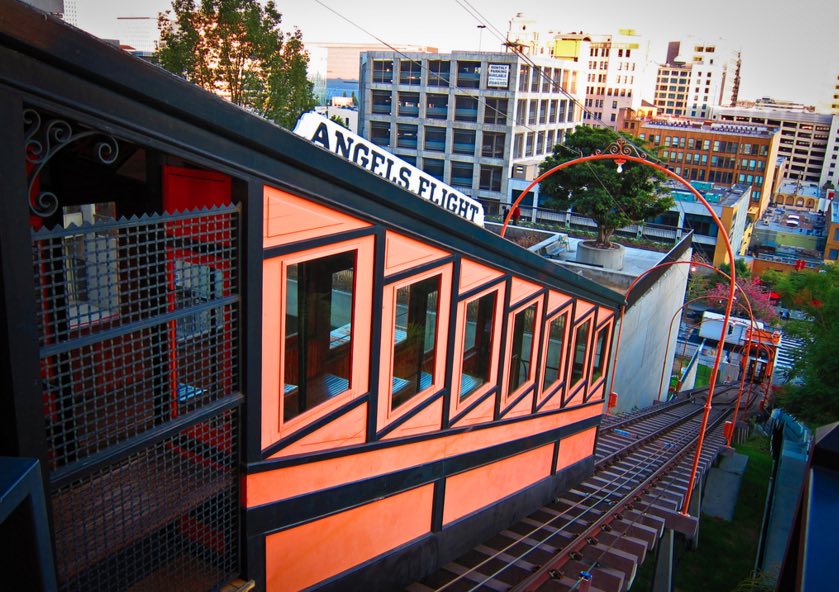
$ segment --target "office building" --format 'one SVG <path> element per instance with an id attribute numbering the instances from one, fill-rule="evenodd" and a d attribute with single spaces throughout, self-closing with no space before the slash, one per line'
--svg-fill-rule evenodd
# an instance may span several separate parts
<path id="1" fill-rule="evenodd" d="M 660 216 L 658 220 L 688 230 L 693 230 L 693 250 L 701 253 L 716 266 L 725 263 L 730 263 L 724 243 L 718 239 L 719 228 L 705 206 L 682 184 L 674 180 L 667 180 L 662 185 L 663 189 L 671 193 L 676 203 L 666 214 Z M 751 190 L 751 184 L 719 184 L 692 180 L 691 184 L 709 204 L 727 231 L 734 256 L 744 255 L 748 247 L 751 228 L 748 218 L 750 206 L 749 197 Z"/>
<path id="2" fill-rule="evenodd" d="M 321 105 L 330 105 L 333 97 L 351 97 L 359 94 L 359 61 L 361 53 L 369 51 L 390 51 L 394 49 L 400 52 L 429 53 L 437 53 L 437 48 L 429 46 L 404 45 L 396 45 L 391 48 L 382 44 L 322 42 L 305 42 L 305 47 L 310 56 L 309 69 L 309 78 L 315 85 L 315 95 Z"/>
<path id="3" fill-rule="evenodd" d="M 658 68 L 654 97 L 654 103 L 662 115 L 682 117 L 709 118 L 711 107 L 719 105 L 736 105 L 740 81 L 740 52 L 729 47 L 722 39 L 712 43 L 690 40 L 685 42 L 676 41 L 669 43 L 666 62 Z"/>
<path id="4" fill-rule="evenodd" d="M 824 185 L 829 180 L 835 185 L 839 184 L 839 169 L 837 163 L 839 152 L 839 115 L 813 112 L 801 105 L 790 103 L 782 103 L 768 99 L 758 101 L 753 107 L 717 107 L 711 110 L 711 118 L 719 122 L 744 123 L 754 124 L 780 129 L 780 137 L 778 154 L 788 159 L 787 177 L 794 180 L 814 182 Z"/>
<path id="5" fill-rule="evenodd" d="M 621 108 L 638 108 L 641 104 L 642 84 L 648 62 L 649 42 L 640 37 L 633 29 L 622 29 L 615 35 L 591 35 L 584 33 L 559 33 L 554 35 L 552 54 L 559 59 L 576 59 L 587 62 L 588 68 L 585 83 L 585 106 L 584 121 L 597 121 L 614 128 Z"/>
<path id="6" fill-rule="evenodd" d="M 513 53 L 398 54 L 393 52 L 366 52 L 361 58 L 359 134 L 469 195 L 485 201 L 490 210 L 510 201 L 510 177 L 534 179 L 538 165 L 580 121 L 584 63 L 535 56 L 535 65 Z"/>
<path id="7" fill-rule="evenodd" d="M 629 119 L 625 121 L 624 130 L 638 136 L 658 148 L 658 157 L 666 167 L 690 181 L 698 181 L 724 185 L 743 184 L 750 186 L 750 215 L 753 221 L 765 211 L 771 197 L 777 160 L 779 136 L 777 129 L 751 124 L 723 124 L 719 122 L 685 119 L 655 119 L 651 120 Z"/>

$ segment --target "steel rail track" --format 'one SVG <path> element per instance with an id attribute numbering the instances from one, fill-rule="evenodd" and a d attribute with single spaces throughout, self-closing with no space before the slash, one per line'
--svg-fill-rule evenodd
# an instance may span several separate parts
<path id="1" fill-rule="evenodd" d="M 635 569 L 660 536 L 666 521 L 691 524 L 689 516 L 680 518 L 677 511 L 690 475 L 691 463 L 686 458 L 698 438 L 700 406 L 693 410 L 687 405 L 696 399 L 692 396 L 675 404 L 665 404 L 621 419 L 618 426 L 613 422 L 600 427 L 598 446 L 610 449 L 596 460 L 595 474 L 578 486 L 425 579 L 408 587 L 412 592 L 477 590 L 516 591 L 535 590 L 548 583 L 550 590 L 577 589 L 583 580 L 570 578 L 565 573 L 596 574 L 598 590 L 625 590 L 634 577 Z M 720 405 L 712 411 L 712 419 L 706 431 L 708 446 L 703 450 L 700 474 L 712 462 L 724 444 L 719 428 L 731 410 Z M 613 433 L 631 425 L 635 438 L 625 438 L 615 447 Z M 733 385 L 719 395 L 738 388 Z M 597 557 L 607 555 L 607 561 Z"/>

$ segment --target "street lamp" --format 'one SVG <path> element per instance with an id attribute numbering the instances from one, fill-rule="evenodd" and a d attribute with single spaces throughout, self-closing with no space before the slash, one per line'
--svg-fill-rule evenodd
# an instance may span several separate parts
<path id="1" fill-rule="evenodd" d="M 479 30 L 479 52 L 481 52 L 482 44 L 482 39 L 483 31 L 486 27 L 486 25 L 480 24 L 476 26 Z"/>

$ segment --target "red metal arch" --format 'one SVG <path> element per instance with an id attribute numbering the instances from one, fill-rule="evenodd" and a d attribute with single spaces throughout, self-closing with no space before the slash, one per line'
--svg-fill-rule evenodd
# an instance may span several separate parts
<path id="1" fill-rule="evenodd" d="M 513 203 L 505 218 L 500 234 L 504 236 L 513 213 L 528 192 L 544 179 L 565 168 L 587 162 L 602 160 L 610 160 L 616 163 L 620 171 L 623 164 L 633 162 L 649 166 L 678 181 L 707 209 L 719 229 L 719 235 L 724 242 L 731 265 L 729 296 L 726 305 L 720 343 L 724 343 L 731 314 L 736 284 L 736 275 L 733 252 L 727 231 L 710 205 L 705 199 L 687 180 L 664 167 L 641 157 L 624 153 L 629 149 L 618 143 L 609 148 L 609 152 L 576 158 L 556 166 L 540 175 L 527 186 Z M 687 514 L 692 493 L 710 411 L 723 348 L 718 347 L 711 373 L 708 393 L 697 442 L 697 446 L 686 496 L 683 504 L 682 513 Z M 625 309 L 625 304 L 622 308 L 622 314 Z"/>

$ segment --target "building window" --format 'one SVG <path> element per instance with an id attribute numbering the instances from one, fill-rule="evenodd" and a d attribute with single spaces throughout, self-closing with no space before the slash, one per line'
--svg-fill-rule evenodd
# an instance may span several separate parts
<path id="1" fill-rule="evenodd" d="M 421 81 L 421 65 L 419 61 L 411 60 L 400 60 L 400 68 L 399 83 L 409 85 L 420 85 Z"/>
<path id="2" fill-rule="evenodd" d="M 440 159 L 423 158 L 423 170 L 430 175 L 442 181 L 444 178 L 444 161 Z"/>
<path id="3" fill-rule="evenodd" d="M 611 326 L 600 329 L 597 333 L 597 336 L 595 341 L 594 356 L 592 363 L 591 384 L 596 383 L 599 378 L 603 376 L 607 356 L 606 352 L 608 336 L 608 329 Z"/>
<path id="4" fill-rule="evenodd" d="M 470 130 L 454 129 L 453 134 L 453 152 L 459 154 L 474 156 L 476 144 L 476 130 Z"/>
<path id="5" fill-rule="evenodd" d="M 832 260 L 836 260 L 839 259 L 839 250 L 835 249 L 830 249 L 828 259 Z"/>
<path id="6" fill-rule="evenodd" d="M 476 98 L 463 96 L 456 96 L 455 121 L 473 122 L 477 122 L 478 106 L 478 102 Z"/>
<path id="7" fill-rule="evenodd" d="M 588 339 L 590 330 L 591 320 L 587 320 L 576 328 L 574 346 L 574 350 L 571 374 L 571 385 L 574 386 L 583 378 L 584 372 L 586 353 L 588 346 Z"/>
<path id="8" fill-rule="evenodd" d="M 425 127 L 425 143 L 424 147 L 426 150 L 441 151 L 441 152 L 445 151 L 446 141 L 446 128 L 438 127 Z"/>
<path id="9" fill-rule="evenodd" d="M 484 131 L 482 135 L 482 156 L 493 158 L 503 158 L 505 141 L 506 136 L 504 133 L 488 132 Z"/>
<path id="10" fill-rule="evenodd" d="M 480 172 L 480 183 L 479 188 L 482 190 L 487 190 L 497 192 L 501 192 L 502 171 L 502 167 L 494 166 L 481 165 Z"/>
<path id="11" fill-rule="evenodd" d="M 411 93 L 400 92 L 399 97 L 398 116 L 415 117 L 419 117 L 419 94 L 411 92 Z"/>
<path id="12" fill-rule="evenodd" d="M 426 117 L 432 119 L 440 119 L 445 120 L 448 116 L 448 96 L 443 94 L 428 94 L 426 97 L 427 104 L 426 109 Z"/>
<path id="13" fill-rule="evenodd" d="M 463 400 L 480 387 L 489 382 L 492 363 L 492 347 L 494 335 L 494 322 L 498 291 L 493 291 L 468 303 L 466 307 L 466 321 L 464 337 L 462 372 L 460 392 L 460 399 Z"/>
<path id="14" fill-rule="evenodd" d="M 538 104 L 539 102 L 535 100 L 529 101 L 528 119 L 527 117 L 528 124 L 532 125 L 536 124 L 538 108 Z"/>
<path id="15" fill-rule="evenodd" d="M 515 134 L 514 142 L 513 153 L 513 158 L 523 158 L 524 134 Z"/>
<path id="16" fill-rule="evenodd" d="M 566 341 L 568 313 L 564 313 L 555 317 L 550 321 L 547 333 L 546 362 L 543 380 L 543 393 L 550 387 L 564 379 L 564 352 Z"/>
<path id="17" fill-rule="evenodd" d="M 382 91 L 372 90 L 372 113 L 377 114 L 390 115 L 392 108 L 392 93 L 389 91 Z"/>
<path id="18" fill-rule="evenodd" d="M 428 86 L 448 87 L 450 79 L 450 61 L 432 60 L 428 62 Z"/>
<path id="19" fill-rule="evenodd" d="M 450 184 L 458 187 L 472 189 L 473 163 L 453 162 L 451 164 L 451 179 Z"/>
<path id="20" fill-rule="evenodd" d="M 528 86 L 529 66 L 525 65 L 520 65 L 519 74 L 519 84 L 518 89 L 521 93 L 527 91 Z"/>
<path id="21" fill-rule="evenodd" d="M 516 125 L 524 125 L 526 121 L 527 101 L 524 99 L 520 99 L 517 101 L 516 118 Z"/>
<path id="22" fill-rule="evenodd" d="M 481 62 L 465 61 L 457 61 L 457 85 L 461 88 L 478 88 L 480 83 L 481 71 Z"/>
<path id="23" fill-rule="evenodd" d="M 393 369 L 391 410 L 398 408 L 434 383 L 437 345 L 437 324 L 441 276 L 437 275 L 397 289 L 396 296 L 396 309 L 393 360 Z"/>
<path id="24" fill-rule="evenodd" d="M 484 115 L 484 123 L 493 124 L 506 125 L 507 121 L 508 103 L 508 99 L 494 98 L 487 98 L 486 101 Z"/>
<path id="25" fill-rule="evenodd" d="M 514 318 L 512 340 L 512 347 L 510 360 L 509 375 L 508 395 L 514 392 L 528 380 L 531 375 L 534 330 L 537 305 L 535 303 L 519 311 Z"/>
<path id="26" fill-rule="evenodd" d="M 541 76 L 542 78 L 542 71 L 540 67 L 534 65 L 533 69 L 531 81 L 531 89 L 530 87 L 531 92 L 537 92 L 539 91 Z"/>
<path id="27" fill-rule="evenodd" d="M 375 144 L 382 146 L 388 146 L 390 142 L 390 122 L 379 122 L 373 121 L 370 125 L 370 140 Z"/>
<path id="28" fill-rule="evenodd" d="M 397 124 L 397 147 L 416 149 L 417 147 L 417 141 L 418 127 L 417 125 L 403 124 Z"/>
<path id="29" fill-rule="evenodd" d="M 373 62 L 373 83 L 393 83 L 393 76 L 394 66 L 392 60 L 377 60 Z"/>
<path id="30" fill-rule="evenodd" d="M 548 110 L 549 100 L 542 100 L 540 105 L 539 122 L 541 124 L 546 124 L 548 121 Z"/>
<path id="31" fill-rule="evenodd" d="M 355 288 L 356 253 L 352 251 L 287 266 L 286 278 L 286 298 L 283 403 L 283 420 L 288 421 L 346 391 L 351 387 L 351 356 L 353 340 L 353 304 Z"/>

